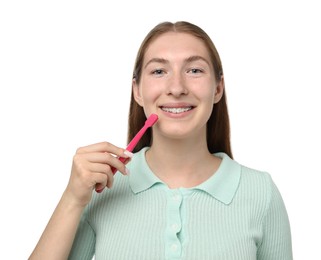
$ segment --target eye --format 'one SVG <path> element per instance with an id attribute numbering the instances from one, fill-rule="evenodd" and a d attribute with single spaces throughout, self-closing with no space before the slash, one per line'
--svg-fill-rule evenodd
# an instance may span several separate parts
<path id="1" fill-rule="evenodd" d="M 150 73 L 156 76 L 161 76 L 166 73 L 165 72 L 163 69 L 156 69 L 154 70 Z"/>
<path id="2" fill-rule="evenodd" d="M 202 69 L 194 68 L 190 68 L 192 69 L 188 69 L 187 72 L 187 73 L 196 74 L 203 73 L 203 70 Z"/>

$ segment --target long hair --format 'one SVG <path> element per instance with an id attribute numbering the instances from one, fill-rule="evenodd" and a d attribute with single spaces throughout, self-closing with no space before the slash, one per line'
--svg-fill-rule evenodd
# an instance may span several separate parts
<path id="1" fill-rule="evenodd" d="M 222 64 L 218 53 L 214 44 L 208 35 L 199 27 L 186 21 L 180 21 L 175 23 L 167 22 L 160 23 L 149 32 L 143 41 L 138 51 L 134 67 L 133 77 L 139 85 L 141 77 L 143 63 L 146 50 L 152 41 L 162 34 L 169 32 L 178 32 L 187 33 L 196 37 L 204 42 L 208 50 L 214 70 L 215 77 L 218 82 L 222 80 L 223 72 Z M 213 107 L 212 113 L 207 123 L 207 145 L 210 153 L 223 152 L 233 158 L 231 149 L 230 138 L 230 126 L 226 99 L 225 90 L 225 86 L 223 95 L 218 103 L 214 104 Z M 128 142 L 131 140 L 144 124 L 146 117 L 143 108 L 136 102 L 132 91 L 129 111 L 128 126 Z M 152 132 L 150 127 L 133 151 L 136 152 L 146 146 L 151 146 L 152 140 Z"/>

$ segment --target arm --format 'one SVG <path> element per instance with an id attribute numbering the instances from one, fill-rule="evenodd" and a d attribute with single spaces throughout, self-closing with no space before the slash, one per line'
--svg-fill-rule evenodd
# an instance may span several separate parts
<path id="1" fill-rule="evenodd" d="M 70 250 L 72 245 L 73 241 L 81 216 L 84 207 L 80 207 L 73 203 L 71 197 L 66 190 L 63 195 L 45 229 L 39 241 L 29 259 L 31 260 L 35 259 L 67 259 Z"/>
<path id="2" fill-rule="evenodd" d="M 263 221 L 263 231 L 264 233 L 262 243 L 258 249 L 257 258 L 259 260 L 292 260 L 293 258 L 292 254 L 291 235 L 290 226 L 288 217 L 285 206 L 283 202 L 282 198 L 277 188 L 271 179 L 271 197 L 268 209 Z"/>
<path id="3" fill-rule="evenodd" d="M 74 156 L 70 179 L 66 189 L 63 194 L 37 245 L 28 260 L 46 259 L 47 260 L 53 259 L 57 260 L 62 259 L 67 259 L 70 252 L 81 217 L 84 209 L 91 199 L 92 193 L 95 187 L 99 189 L 106 187 L 111 188 L 113 181 L 113 175 L 111 167 L 115 168 L 126 175 L 126 168 L 124 164 L 117 159 L 114 155 L 125 158 L 129 158 L 128 154 L 124 154 L 125 150 L 108 143 L 104 142 L 84 147 L 78 149 L 76 155 Z"/>

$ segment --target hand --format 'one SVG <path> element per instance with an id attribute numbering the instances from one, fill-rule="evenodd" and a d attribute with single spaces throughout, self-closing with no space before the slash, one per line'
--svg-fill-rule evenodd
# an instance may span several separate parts
<path id="1" fill-rule="evenodd" d="M 74 156 L 73 161 L 71 175 L 66 191 L 76 202 L 82 206 L 87 205 L 91 198 L 94 187 L 100 193 L 105 187 L 112 188 L 114 178 L 113 173 L 113 168 L 125 175 L 129 174 L 125 164 L 129 161 L 132 154 L 124 149 L 115 146 L 107 142 L 103 142 L 79 148 Z M 117 157 L 125 158 L 125 162 L 121 162 Z"/>

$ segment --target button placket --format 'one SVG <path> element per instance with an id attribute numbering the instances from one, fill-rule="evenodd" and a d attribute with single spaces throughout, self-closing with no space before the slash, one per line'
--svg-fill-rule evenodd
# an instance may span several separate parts
<path id="1" fill-rule="evenodd" d="M 181 256 L 182 248 L 181 242 L 178 236 L 179 231 L 180 232 L 182 224 L 181 217 L 181 212 L 180 210 L 183 199 L 183 197 L 179 190 L 170 190 L 168 194 L 167 215 L 166 239 L 166 254 L 167 258 L 171 259 L 173 258 L 177 258 Z"/>

